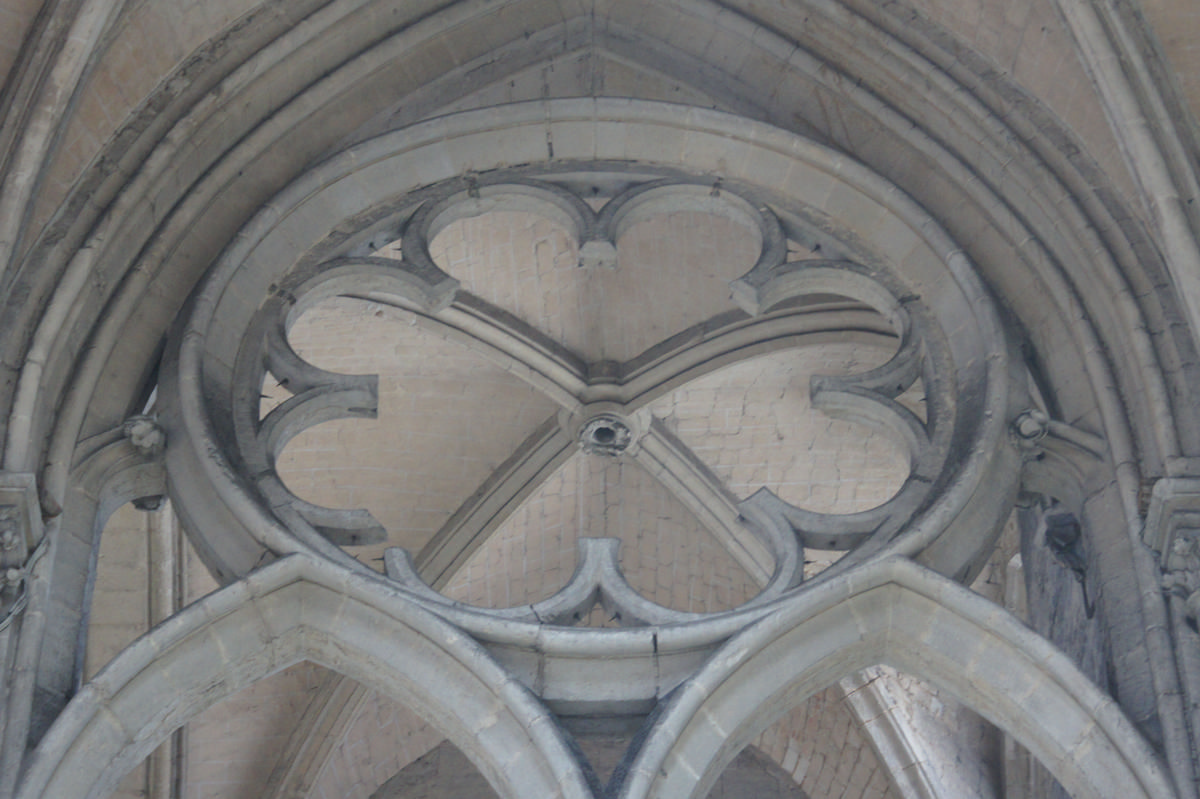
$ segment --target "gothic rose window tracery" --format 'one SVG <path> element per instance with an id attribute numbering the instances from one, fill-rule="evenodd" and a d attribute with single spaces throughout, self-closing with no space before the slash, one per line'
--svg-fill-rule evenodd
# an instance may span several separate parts
<path id="1" fill-rule="evenodd" d="M 503 120 L 468 113 L 364 142 L 311 169 L 263 209 L 213 264 L 167 348 L 160 393 L 171 498 L 199 554 L 221 582 L 252 575 L 272 560 L 317 562 L 452 625 L 562 717 L 642 716 L 738 634 L 792 604 L 835 601 L 858 577 L 904 559 L 964 582 L 981 569 L 1029 469 L 1048 446 L 1012 426 L 1031 401 L 999 315 L 962 250 L 924 211 L 876 174 L 791 134 L 756 133 L 745 160 L 727 163 L 722 154 L 747 131 L 722 115 L 651 104 L 631 124 L 623 103 L 563 103 L 513 106 Z M 335 423 L 360 430 L 362 453 L 393 434 L 447 433 L 470 438 L 482 456 L 453 482 L 388 479 L 338 481 L 335 469 L 313 475 L 333 496 L 313 492 L 287 470 L 287 450 Z M 552 272 L 521 283 L 513 271 L 446 258 L 455 229 L 516 214 L 539 219 L 541 238 L 558 243 L 527 261 Z M 303 326 L 319 323 L 327 303 L 356 304 L 364 321 L 393 327 L 383 339 L 410 364 L 392 376 L 379 364 L 330 360 L 301 342 Z M 827 462 L 805 467 L 808 446 L 777 417 L 762 440 L 744 423 L 765 418 L 757 406 L 727 413 L 714 425 L 713 402 L 741 406 L 758 386 L 805 424 L 842 425 Z M 893 442 L 893 484 L 849 479 L 849 466 L 868 435 Z M 372 485 L 410 513 L 430 511 L 415 494 L 442 501 L 422 522 L 385 520 L 386 506 L 338 490 Z M 672 273 L 655 252 L 707 242 L 718 264 Z M 636 135 L 628 154 L 598 155 L 609 109 Z M 590 325 L 556 325 L 538 313 L 566 296 Z M 426 402 L 387 420 L 391 389 Z M 528 557 L 537 535 L 562 545 L 550 561 Z M 549 529 L 555 500 L 576 523 L 563 535 Z M 802 362 L 845 346 L 842 367 Z M 818 483 L 836 468 L 839 496 L 821 498 Z M 558 138 L 548 161 L 532 144 L 545 135 Z M 694 235 L 657 232 L 676 223 L 703 227 Z M 671 539 L 697 543 L 685 555 L 659 544 Z M 623 519 L 634 506 L 649 512 L 631 525 Z M 629 268 L 639 247 L 648 252 L 642 269 Z M 457 395 L 478 377 L 485 389 Z"/>
<path id="2" fill-rule="evenodd" d="M 553 624 L 578 624 L 600 604 L 609 623 L 636 625 L 698 620 L 707 613 L 766 604 L 840 559 L 842 568 L 891 546 L 949 480 L 959 396 L 947 371 L 956 346 L 907 279 L 827 230 L 826 220 L 808 209 L 770 202 L 752 187 L 656 170 L 590 166 L 574 170 L 512 170 L 448 180 L 403 199 L 330 255 L 309 254 L 269 286 L 249 322 L 229 372 L 234 392 L 226 430 L 251 489 L 294 537 L 354 569 L 366 564 L 439 606 L 457 599 L 492 607 L 501 617 Z M 288 449 L 333 451 L 339 438 L 356 476 L 328 459 L 307 474 L 287 472 Z M 725 590 L 682 591 L 676 578 L 660 592 L 654 570 L 667 559 L 678 560 L 698 585 L 708 572 Z M 395 371 L 377 375 L 379 354 L 386 355 Z M 389 331 L 372 337 L 370 322 Z"/>

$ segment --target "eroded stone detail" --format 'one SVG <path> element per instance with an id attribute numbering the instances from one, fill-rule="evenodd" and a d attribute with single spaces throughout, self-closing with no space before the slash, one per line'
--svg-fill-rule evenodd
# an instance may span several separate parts
<path id="1" fill-rule="evenodd" d="M 27 548 L 25 544 L 25 535 L 20 517 L 20 509 L 16 504 L 0 505 L 0 583 L 0 619 L 5 619 L 10 615 L 21 596 L 25 577 L 25 560 L 27 556 Z"/>
<path id="2" fill-rule="evenodd" d="M 140 415 L 131 417 L 125 421 L 122 430 L 125 436 L 140 453 L 147 457 L 154 457 L 162 453 L 166 446 L 166 433 L 155 417 Z"/>
<path id="3" fill-rule="evenodd" d="M 29 574 L 35 562 L 45 552 L 45 540 L 42 535 L 39 507 L 36 501 L 35 482 L 32 475 L 0 473 L 0 630 L 7 627 L 14 615 L 19 613 L 25 606 Z"/>
<path id="4" fill-rule="evenodd" d="M 1166 557 L 1163 579 L 1164 590 L 1183 599 L 1187 617 L 1195 623 L 1200 616 L 1200 542 L 1197 537 L 1198 532 L 1190 530 L 1185 534 L 1177 535 L 1172 542 L 1170 552 Z"/>
<path id="5" fill-rule="evenodd" d="M 585 423 L 580 432 L 579 440 L 583 451 L 590 454 L 614 457 L 624 453 L 633 441 L 633 432 L 623 420 L 614 415 L 606 414 L 594 417 Z"/>
<path id="6" fill-rule="evenodd" d="M 1034 448 L 1044 439 L 1049 430 L 1049 416 L 1044 412 L 1036 408 L 1022 411 L 1013 422 L 1011 429 L 1016 440 L 1022 448 Z"/>

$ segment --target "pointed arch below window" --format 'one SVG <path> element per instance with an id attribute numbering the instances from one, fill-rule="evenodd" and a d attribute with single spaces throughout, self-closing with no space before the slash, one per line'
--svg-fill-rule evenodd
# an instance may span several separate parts
<path id="1" fill-rule="evenodd" d="M 36 750 L 18 796 L 22 798 L 89 799 L 105 796 L 168 735 L 199 712 L 256 681 L 305 659 L 323 665 L 401 701 L 437 725 L 470 758 L 502 797 L 592 797 L 592 791 L 551 717 L 529 692 L 506 673 L 471 639 L 381 584 L 347 574 L 335 566 L 301 555 L 284 558 L 192 605 L 127 648 L 76 695 Z"/>
<path id="2" fill-rule="evenodd" d="M 1114 701 L 1087 679 L 1066 656 L 1001 608 L 969 590 L 906 559 L 894 558 L 872 563 L 784 602 L 777 611 L 742 632 L 677 691 L 630 765 L 621 799 L 704 797 L 729 760 L 781 714 L 839 678 L 878 663 L 887 663 L 946 690 L 1017 739 L 1076 797 L 1175 797 L 1175 792 L 1160 761 Z"/>

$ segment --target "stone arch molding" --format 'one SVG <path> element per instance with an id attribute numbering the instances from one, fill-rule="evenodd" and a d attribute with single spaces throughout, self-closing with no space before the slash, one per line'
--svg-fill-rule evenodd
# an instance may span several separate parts
<path id="1" fill-rule="evenodd" d="M 123 777 L 171 733 L 201 711 L 254 682 L 302 660 L 314 661 L 409 705 L 441 729 L 472 760 L 495 789 L 504 797 L 593 797 L 592 790 L 547 710 L 471 639 L 377 581 L 351 575 L 332 564 L 303 554 L 283 559 L 199 601 L 131 645 L 77 694 L 36 749 L 17 796 L 21 799 L 97 799 L 109 795 Z"/>
<path id="2" fill-rule="evenodd" d="M 890 558 L 870 564 L 777 605 L 777 611 L 740 633 L 676 692 L 649 731 L 640 750 L 627 756 L 628 774 L 618 795 L 623 799 L 704 798 L 724 767 L 753 739 L 789 709 L 839 678 L 879 663 L 892 665 L 946 690 L 1020 741 L 1050 770 L 1073 798 L 1150 797 L 1165 799 L 1177 796 L 1162 764 L 1112 698 L 1102 693 L 1068 658 L 1002 608 L 905 558 Z"/>
<path id="3" fill-rule="evenodd" d="M 160 397 L 169 441 L 167 464 L 175 505 L 210 568 L 225 582 L 248 573 L 265 558 L 297 551 L 316 552 L 351 569 L 365 568 L 343 553 L 325 531 L 340 525 L 281 491 L 268 456 L 242 445 L 258 436 L 269 451 L 294 431 L 292 418 L 332 418 L 338 402 L 360 415 L 372 398 L 370 381 L 338 381 L 295 364 L 284 346 L 247 359 L 247 341 L 271 335 L 259 309 L 273 302 L 304 304 L 305 279 L 327 281 L 341 269 L 378 291 L 379 260 L 365 256 L 376 243 L 404 235 L 405 258 L 459 210 L 436 190 L 458 181 L 466 202 L 488 203 L 491 175 L 505 170 L 518 176 L 500 189 L 549 208 L 577 231 L 583 259 L 612 257 L 612 241 L 602 229 L 620 227 L 620 219 L 588 221 L 586 206 L 519 182 L 522 168 L 584 170 L 595 164 L 674 170 L 715 194 L 724 186 L 744 188 L 742 215 L 750 219 L 772 202 L 771 214 L 804 220 L 816 241 L 850 256 L 847 261 L 788 262 L 781 235 L 769 221 L 759 221 L 763 257 L 732 289 L 737 303 L 754 315 L 806 292 L 843 294 L 863 301 L 891 319 L 926 318 L 927 338 L 901 350 L 912 356 L 871 378 L 880 386 L 826 385 L 852 417 L 872 404 L 905 414 L 893 401 L 896 376 L 910 384 L 923 357 L 925 389 L 940 398 L 928 424 L 934 467 L 915 463 L 911 481 L 933 486 L 899 494 L 911 497 L 901 529 L 864 516 L 861 530 L 880 532 L 856 553 L 855 562 L 892 553 L 913 556 L 940 572 L 963 578 L 978 569 L 1017 492 L 1023 454 L 1011 441 L 1009 425 L 1030 402 L 1006 332 L 972 264 L 931 216 L 885 179 L 834 151 L 766 124 L 703 109 L 634 100 L 590 99 L 531 102 L 443 117 L 364 142 L 318 166 L 287 188 L 242 230 L 193 297 L 185 324 L 180 325 L 164 366 Z M 301 413 L 262 423 L 238 411 L 239 391 L 254 400 L 259 387 L 244 365 L 272 366 L 331 387 L 296 399 Z M 426 259 L 414 259 L 406 271 L 393 270 L 391 300 L 436 317 L 455 301 L 457 284 Z M 625 384 L 602 396 L 560 359 L 510 361 L 545 384 L 567 375 L 550 389 L 583 406 L 593 397 L 629 404 Z M 815 525 L 811 515 L 763 501 L 744 514 L 790 534 Z M 372 535 L 371 520 L 359 517 L 334 532 L 345 536 Z M 482 341 L 494 350 L 531 348 L 515 334 Z M 914 449 L 919 449 L 925 432 L 910 424 Z M 653 190 L 623 207 L 655 203 Z M 425 219 L 430 231 L 408 236 Z"/>
<path id="4" fill-rule="evenodd" d="M 319 558 L 292 555 L 198 602 L 129 647 L 74 698 L 35 752 L 17 798 L 94 799 L 107 795 L 127 772 L 188 718 L 253 682 L 301 660 L 312 659 L 432 715 L 503 796 L 593 797 L 598 795 L 544 707 L 470 639 L 377 580 L 350 574 Z M 623 799 L 703 797 L 726 764 L 781 712 L 839 678 L 874 663 L 888 663 L 947 689 L 1021 741 L 1075 797 L 1175 797 L 1160 762 L 1111 698 L 1104 695 L 1063 655 L 1001 608 L 905 558 L 879 560 L 775 604 L 774 612 L 733 638 L 674 694 L 629 758 L 627 775 L 617 794 Z"/>

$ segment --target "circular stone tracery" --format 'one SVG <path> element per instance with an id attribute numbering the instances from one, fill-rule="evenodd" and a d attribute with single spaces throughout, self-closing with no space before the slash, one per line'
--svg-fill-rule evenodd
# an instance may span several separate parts
<path id="1" fill-rule="evenodd" d="M 803 545 L 852 551 L 834 571 L 889 553 L 910 554 L 949 574 L 971 573 L 1011 502 L 1019 460 L 1004 434 L 1011 404 L 1006 343 L 990 303 L 957 249 L 920 213 L 882 181 L 786 134 L 763 129 L 751 141 L 718 114 L 687 120 L 693 142 L 709 135 L 761 148 L 776 135 L 789 151 L 788 187 L 778 185 L 778 170 L 742 174 L 686 173 L 677 166 L 559 160 L 546 164 L 397 188 L 367 177 L 352 195 L 337 194 L 341 174 L 361 174 L 360 164 L 373 163 L 371 175 L 388 175 L 387 158 L 422 163 L 420 147 L 446 147 L 443 127 L 424 144 L 421 129 L 368 142 L 344 160 L 335 159 L 281 197 L 271 218 L 260 218 L 224 257 L 200 292 L 164 381 L 164 404 L 179 445 L 167 454 L 180 512 L 211 567 L 227 577 L 250 570 L 265 552 L 314 551 L 356 570 L 365 570 L 336 545 L 378 538 L 382 531 L 366 511 L 333 511 L 293 497 L 274 472 L 274 458 L 293 435 L 327 418 L 374 415 L 374 379 L 326 372 L 305 363 L 289 347 L 285 329 L 304 309 L 326 297 L 345 294 L 398 305 L 512 369 L 562 405 L 564 421 L 594 402 L 610 403 L 630 415 L 673 385 L 733 361 L 839 327 L 834 319 L 805 311 L 803 298 L 839 295 L 882 313 L 902 342 L 890 362 L 861 376 L 813 380 L 813 405 L 829 413 L 888 429 L 909 447 L 912 475 L 893 499 L 872 511 L 834 516 L 803 511 L 764 490 L 735 505 L 651 425 L 637 450 L 692 497 L 708 526 L 762 572 L 766 588 L 750 605 L 760 608 L 803 580 Z M 508 206 L 543 210 L 569 228 L 583 259 L 612 259 L 620 231 L 644 215 L 679 206 L 726 214 L 756 228 L 762 249 L 754 268 L 734 284 L 734 297 L 750 317 L 733 312 L 703 325 L 684 343 L 669 341 L 624 364 L 582 364 L 531 329 L 464 292 L 430 258 L 427 244 L 442 226 L 483 209 Z M 611 549 L 585 545 L 576 581 L 542 604 L 490 614 L 538 623 L 567 623 L 598 596 L 632 625 L 701 619 L 657 606 L 627 589 Z M 445 568 L 492 524 L 482 504 L 462 510 L 466 521 L 417 567 Z M 887 222 L 853 234 L 811 194 L 833 176 L 842 181 L 841 214 Z M 403 553 L 390 553 L 388 574 L 447 613 L 443 599 L 427 588 Z M 286 383 L 294 395 L 260 420 L 258 390 L 267 371 Z M 548 457 L 573 441 L 566 420 L 530 446 Z M 895 400 L 919 379 L 929 399 L 923 419 Z M 623 431 L 611 424 L 596 427 L 584 439 L 592 447 L 619 446 Z M 596 212 L 576 190 L 598 184 L 612 197 Z M 402 239 L 402 261 L 369 255 L 388 239 Z M 553 102 L 550 126 L 572 120 L 580 105 Z M 820 248 L 824 260 L 788 261 L 788 251 Z M 535 117 L 515 107 L 509 128 L 535 125 Z M 484 120 L 468 113 L 457 120 L 465 136 Z M 672 118 L 679 110 L 653 106 L 653 115 Z M 582 121 L 595 120 L 596 107 L 589 104 Z M 664 127 L 646 135 L 674 136 Z"/>

